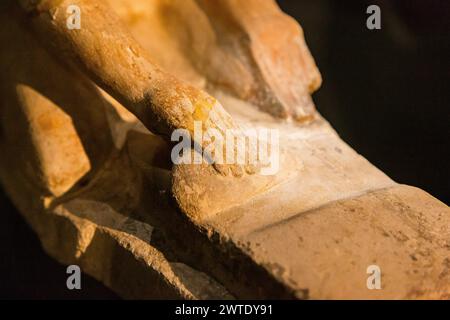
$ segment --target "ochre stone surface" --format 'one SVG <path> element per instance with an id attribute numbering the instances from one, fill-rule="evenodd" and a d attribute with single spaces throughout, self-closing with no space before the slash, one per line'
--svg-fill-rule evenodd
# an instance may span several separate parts
<path id="1" fill-rule="evenodd" d="M 5 26 L 0 32 L 0 41 L 8 44 L 8 49 L 0 52 L 1 89 L 0 182 L 19 210 L 38 235 L 44 248 L 52 257 L 65 264 L 76 264 L 125 298 L 146 298 L 221 299 L 244 298 L 344 299 L 351 298 L 385 299 L 450 298 L 450 208 L 420 189 L 397 184 L 344 143 L 325 120 L 314 111 L 310 95 L 320 85 L 320 76 L 304 42 L 300 27 L 280 12 L 273 2 L 267 1 L 246 20 L 248 9 L 239 12 L 234 0 L 221 0 L 223 15 L 200 1 L 140 1 L 108 0 L 120 18 L 135 37 L 137 42 L 119 25 L 114 24 L 108 34 L 122 34 L 121 44 L 143 45 L 130 53 L 123 53 L 113 38 L 99 52 L 100 57 L 123 57 L 122 61 L 87 60 L 81 71 L 70 63 L 67 56 L 57 54 L 33 33 L 32 26 L 14 1 L 0 13 Z M 167 141 L 147 130 L 165 136 L 175 127 L 184 126 L 184 112 L 196 110 L 174 108 L 163 122 L 154 124 L 155 110 L 141 112 L 141 94 L 152 85 L 143 74 L 156 74 L 160 76 L 157 88 L 170 91 L 172 83 L 203 97 L 213 96 L 225 107 L 209 117 L 222 120 L 231 127 L 242 124 L 279 129 L 283 160 L 280 174 L 274 178 L 258 178 L 249 174 L 241 177 L 221 173 L 207 167 L 171 166 Z M 103 33 L 88 29 L 69 41 L 89 58 Z M 271 11 L 271 25 L 288 27 L 286 39 L 269 34 L 257 17 Z M 378 265 L 381 270 L 381 290 L 369 290 L 366 285 L 368 265 Z M 53 21 L 55 25 L 63 26 L 63 10 L 46 17 L 45 8 L 37 24 Z M 286 63 L 262 63 L 271 56 L 277 57 Z M 97 20 L 88 18 L 86 27 L 98 28 Z M 78 0 L 77 4 L 93 10 L 93 6 L 86 1 Z M 162 98 L 157 107 L 174 107 Z M 241 42 L 234 37 L 242 34 L 250 40 Z M 185 48 L 191 39 L 195 45 L 191 51 Z M 117 97 L 121 104 L 93 83 Z M 293 40 L 300 46 L 289 51 Z M 50 5 L 66 1 L 43 1 Z M 196 191 L 187 197 L 186 188 Z M 279 120 L 288 116 L 298 121 Z M 222 30 L 230 30 L 221 40 Z M 288 50 L 296 59 L 289 61 Z M 200 37 L 199 25 L 206 38 Z M 169 77 L 159 67 L 174 75 Z M 256 6 L 253 0 L 245 6 Z"/>

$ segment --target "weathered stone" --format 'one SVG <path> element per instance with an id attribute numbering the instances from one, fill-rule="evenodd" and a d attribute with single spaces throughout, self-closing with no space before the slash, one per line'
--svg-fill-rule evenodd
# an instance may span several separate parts
<path id="1" fill-rule="evenodd" d="M 0 145 L 4 153 L 0 160 L 0 175 L 3 186 L 17 207 L 38 235 L 46 252 L 64 264 L 79 264 L 81 268 L 126 298 L 152 298 L 217 299 L 232 298 L 225 289 L 209 277 L 176 260 L 169 260 L 164 252 L 151 244 L 154 227 L 130 217 L 137 204 L 141 190 L 141 174 L 133 165 L 125 146 L 119 150 L 113 147 L 113 139 L 117 144 L 123 131 L 109 131 L 108 118 L 113 128 L 120 125 L 118 115 L 102 96 L 98 89 L 76 71 L 63 68 L 49 56 L 11 12 L 2 12 L 2 19 L 8 27 L 1 30 L 1 40 L 9 44 L 9 50 L 1 51 L 2 133 Z"/>
<path id="2" fill-rule="evenodd" d="M 308 125 L 277 120 L 264 111 L 277 114 L 258 93 L 248 96 L 235 88 L 224 93 L 215 73 L 225 65 L 206 66 L 209 60 L 204 54 L 217 54 L 236 67 L 241 59 L 258 59 L 259 56 L 238 56 L 228 47 L 207 42 L 214 52 L 189 52 L 180 28 L 166 10 L 172 8 L 171 14 L 182 15 L 186 26 L 194 30 L 200 25 L 205 26 L 204 34 L 220 37 L 213 29 L 224 26 L 205 23 L 208 10 L 189 16 L 203 1 L 181 1 L 174 7 L 175 2 L 108 0 L 111 6 L 158 65 L 194 86 L 205 89 L 222 103 L 235 122 L 279 129 L 284 154 L 290 161 L 282 166 L 283 177 L 264 189 L 244 190 L 252 176 L 203 176 L 183 165 L 172 168 L 170 161 L 170 148 L 165 140 L 152 134 L 128 111 L 62 58 L 52 56 L 32 34 L 24 16 L 14 2 L 0 15 L 6 26 L 0 32 L 0 41 L 8 44 L 8 50 L 0 51 L 1 91 L 2 95 L 0 148 L 7 156 L 0 157 L 0 180 L 11 199 L 38 235 L 46 252 L 64 264 L 77 264 L 125 298 L 182 298 L 186 299 L 273 298 L 301 298 L 324 299 L 347 298 L 450 298 L 450 208 L 419 189 L 397 184 L 344 143 L 324 119 L 314 113 L 315 120 Z M 286 103 L 286 92 L 280 89 L 279 79 L 267 81 L 267 65 L 259 68 L 242 68 L 242 74 L 250 73 L 248 87 L 254 90 L 265 90 Z M 294 57 L 305 59 L 305 78 L 289 85 L 302 87 L 301 97 L 308 96 L 317 86 L 320 78 L 299 32 L 301 50 Z M 245 20 L 245 12 L 232 24 L 239 32 L 248 31 L 259 45 L 250 48 L 239 42 L 239 49 L 254 53 L 270 46 L 270 37 L 263 37 Z M 382 290 L 369 290 L 366 285 L 368 265 L 380 266 Z M 193 188 L 195 182 L 196 191 L 191 199 L 179 197 L 187 187 Z M 135 91 L 135 82 L 118 83 L 118 92 L 125 87 Z M 211 205 L 193 201 L 206 194 Z M 291 115 L 295 115 L 291 101 L 285 107 Z M 217 189 L 215 193 L 204 193 L 211 186 Z M 226 75 L 233 81 L 239 73 Z M 276 64 L 277 72 L 286 68 Z M 279 12 L 272 22 L 278 24 Z M 230 15 L 237 7 L 228 7 Z M 95 48 L 95 42 L 85 46 Z M 195 43 L 201 47 L 201 38 Z"/>

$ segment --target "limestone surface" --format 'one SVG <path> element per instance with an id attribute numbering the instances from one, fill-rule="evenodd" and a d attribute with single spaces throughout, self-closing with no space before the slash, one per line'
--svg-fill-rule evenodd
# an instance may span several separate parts
<path id="1" fill-rule="evenodd" d="M 47 253 L 64 264 L 75 264 L 125 298 L 232 299 L 236 298 L 337 299 L 450 299 L 450 208 L 420 189 L 396 183 L 348 146 L 315 110 L 310 95 L 320 84 L 320 75 L 306 46 L 300 27 L 281 12 L 273 1 L 249 1 L 241 8 L 235 0 L 217 0 L 218 8 L 203 0 L 145 1 L 108 0 L 97 5 L 95 1 L 25 1 L 5 1 L 0 7 L 0 16 L 5 26 L 0 31 L 0 42 L 9 44 L 0 53 L 0 149 L 0 181 L 11 199 L 39 237 Z M 212 166 L 173 165 L 170 158 L 171 146 L 167 138 L 173 128 L 186 127 L 194 117 L 223 120 L 224 127 L 248 126 L 277 129 L 280 133 L 281 159 L 279 175 L 265 178 L 251 173 L 226 174 Z M 64 4 L 71 2 L 87 9 L 86 29 L 71 35 L 64 32 Z M 195 108 L 183 99 L 192 94 L 218 103 L 217 113 L 210 113 L 208 108 Z M 368 289 L 368 267 L 375 265 L 381 270 L 381 289 Z M 73 50 L 57 51 L 49 45 L 67 39 Z M 168 98 L 166 94 L 174 89 L 181 94 Z M 51 31 L 47 40 L 42 35 L 42 30 Z M 279 27 L 288 31 L 279 38 Z M 261 24 L 261 15 L 271 23 Z M 105 25 L 112 27 L 106 32 L 100 28 Z"/>

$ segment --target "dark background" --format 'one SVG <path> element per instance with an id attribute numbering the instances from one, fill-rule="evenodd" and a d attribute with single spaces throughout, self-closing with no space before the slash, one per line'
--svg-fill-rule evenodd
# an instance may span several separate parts
<path id="1" fill-rule="evenodd" d="M 450 104 L 450 9 L 450 0 L 429 0 L 353 1 L 331 0 L 278 0 L 282 9 L 300 22 L 304 29 L 307 42 L 318 65 L 324 80 L 322 87 L 314 96 L 317 107 L 324 117 L 328 119 L 344 140 L 375 165 L 398 182 L 420 187 L 447 204 L 450 204 L 449 172 Z M 67 291 L 65 268 L 47 256 L 41 248 L 37 238 L 4 194 L 0 191 L 0 208 L 3 219 L 0 229 L 0 298 L 25 298 L 30 299 L 117 298 L 114 294 L 99 283 L 85 274 L 82 279 L 82 291 Z M 366 25 L 366 7 L 372 3 L 381 7 L 382 30 L 367 30 Z"/>
<path id="2" fill-rule="evenodd" d="M 397 182 L 413 185 L 423 189 L 447 204 L 450 204 L 449 172 L 450 102 L 450 0 L 425 0 L 345 1 L 331 0 L 297 1 L 279 0 L 281 7 L 301 23 L 305 32 L 305 37 L 324 79 L 322 87 L 314 96 L 317 107 L 322 114 L 334 127 L 344 140 L 365 157 Z M 381 30 L 367 30 L 366 25 L 366 9 L 371 4 L 378 4 L 381 10 Z"/>

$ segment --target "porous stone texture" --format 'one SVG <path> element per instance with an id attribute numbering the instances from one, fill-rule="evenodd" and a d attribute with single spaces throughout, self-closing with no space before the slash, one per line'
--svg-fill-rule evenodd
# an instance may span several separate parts
<path id="1" fill-rule="evenodd" d="M 142 172 L 135 167 L 128 151 L 128 144 L 124 139 L 127 129 L 136 125 L 126 123 L 104 97 L 99 89 L 75 70 L 66 69 L 48 54 L 25 27 L 20 14 L 16 11 L 1 11 L 1 16 L 6 26 L 0 33 L 1 42 L 8 43 L 9 50 L 1 50 L 0 57 L 2 103 L 1 107 L 0 170 L 1 183 L 9 196 L 39 237 L 45 250 L 62 264 L 76 264 L 125 298 L 139 298 L 228 299 L 233 297 L 222 286 L 208 276 L 179 261 L 165 249 L 152 244 L 152 235 L 158 232 L 150 225 L 135 219 L 132 215 L 145 191 L 142 187 Z M 141 157 L 148 166 L 158 162 L 158 139 L 152 144 L 144 144 L 147 150 Z"/>
<path id="2" fill-rule="evenodd" d="M 8 44 L 9 49 L 0 51 L 1 90 L 0 181 L 14 203 L 38 235 L 44 248 L 52 257 L 65 264 L 76 264 L 125 298 L 233 299 L 238 298 L 343 299 L 351 298 L 386 299 L 450 298 L 450 208 L 420 189 L 397 184 L 344 143 L 328 123 L 317 114 L 309 124 L 280 120 L 267 113 L 265 102 L 218 85 L 214 69 L 204 69 L 197 64 L 198 52 L 188 52 L 172 17 L 165 10 L 174 4 L 166 1 L 139 1 L 109 0 L 108 2 L 157 64 L 192 85 L 206 90 L 220 101 L 236 122 L 253 126 L 278 129 L 284 157 L 281 179 L 256 192 L 248 188 L 251 177 L 221 176 L 222 182 L 189 172 L 189 166 L 171 166 L 170 147 L 161 137 L 152 134 L 127 110 L 77 70 L 65 65 L 41 46 L 18 10 L 0 12 L 6 27 L 0 31 L 0 41 Z M 375 264 L 381 268 L 381 290 L 368 290 L 366 268 Z M 317 85 L 319 75 L 310 69 L 311 75 L 302 82 L 308 95 Z M 193 202 L 203 190 L 212 186 L 217 192 L 207 194 L 209 205 Z M 251 74 L 250 88 L 268 85 L 276 89 L 279 81 L 255 84 L 262 74 Z M 188 12 L 201 1 L 184 1 L 173 14 Z M 182 196 L 185 188 L 197 190 L 188 207 Z M 234 200 L 232 205 L 217 200 L 222 199 Z M 235 61 L 231 51 L 226 59 Z M 242 29 L 242 19 L 236 24 Z"/>
<path id="3" fill-rule="evenodd" d="M 203 233 L 205 239 L 199 241 L 210 241 L 211 247 L 208 254 L 221 256 L 212 262 L 199 258 L 193 251 L 188 251 L 194 259 L 185 258 L 200 269 L 206 268 L 234 294 L 242 298 L 272 298 L 276 297 L 322 299 L 406 299 L 449 298 L 450 282 L 449 268 L 450 210 L 446 205 L 418 188 L 397 184 L 359 155 L 342 141 L 326 122 L 322 121 L 306 127 L 275 124 L 281 133 L 281 142 L 296 159 L 288 169 L 290 178 L 261 194 L 245 199 L 238 205 L 213 215 L 189 215 L 191 224 Z M 367 286 L 367 268 L 371 265 L 380 266 L 382 277 L 382 290 L 369 290 Z M 222 97 L 225 104 L 236 119 L 242 119 L 239 113 L 233 113 L 233 105 L 242 111 L 242 103 Z M 255 113 L 253 122 L 270 128 L 270 121 L 264 120 L 255 121 Z"/>

